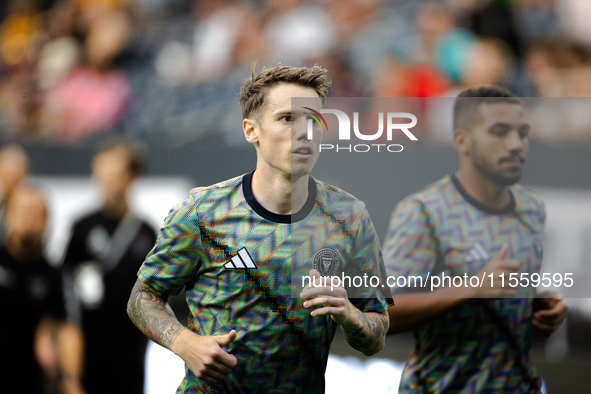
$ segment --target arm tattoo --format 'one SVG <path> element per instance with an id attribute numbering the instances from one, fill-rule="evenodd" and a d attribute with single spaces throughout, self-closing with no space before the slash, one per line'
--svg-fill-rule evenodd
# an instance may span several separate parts
<path id="1" fill-rule="evenodd" d="M 167 302 L 168 297 L 149 286 L 138 279 L 135 284 L 128 302 L 127 309 L 128 314 L 132 322 L 149 338 L 155 342 L 169 349 L 171 348 L 172 344 L 184 327 L 177 319 Z"/>
<path id="2" fill-rule="evenodd" d="M 344 329 L 345 337 L 350 346 L 366 355 L 376 354 L 382 348 L 385 340 L 384 338 L 387 331 L 389 323 L 386 315 L 378 313 L 365 313 L 357 309 L 357 322 L 356 326 L 351 327 Z"/>

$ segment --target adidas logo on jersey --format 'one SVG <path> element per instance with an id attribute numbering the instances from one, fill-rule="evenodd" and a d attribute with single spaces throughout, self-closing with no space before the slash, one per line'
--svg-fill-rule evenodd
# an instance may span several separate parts
<path id="1" fill-rule="evenodd" d="M 245 248 L 244 247 L 239 250 L 238 251 L 237 255 L 233 256 L 228 262 L 223 265 L 227 269 L 255 269 L 257 268 L 255 264 Z"/>
<path id="2" fill-rule="evenodd" d="M 490 260 L 490 256 L 480 242 L 476 242 L 472 248 L 469 251 L 466 257 L 465 256 L 465 261 L 469 263 L 479 261 L 486 261 Z"/>

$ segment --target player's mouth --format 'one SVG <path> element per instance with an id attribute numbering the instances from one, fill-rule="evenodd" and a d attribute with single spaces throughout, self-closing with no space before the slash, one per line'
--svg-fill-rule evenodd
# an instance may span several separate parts
<path id="1" fill-rule="evenodd" d="M 518 156 L 512 156 L 510 157 L 504 158 L 500 160 L 500 164 L 506 163 L 507 166 L 512 167 L 516 167 L 521 168 L 526 160 L 522 157 Z"/>
<path id="2" fill-rule="evenodd" d="M 313 154 L 313 148 L 308 145 L 301 145 L 292 150 L 292 154 L 296 157 L 302 159 L 309 159 Z"/>

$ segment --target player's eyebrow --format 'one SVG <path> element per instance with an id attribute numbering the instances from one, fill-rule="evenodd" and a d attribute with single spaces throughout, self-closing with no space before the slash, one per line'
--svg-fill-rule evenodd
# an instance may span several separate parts
<path id="1" fill-rule="evenodd" d="M 489 130 L 498 129 L 500 128 L 505 129 L 511 129 L 513 128 L 517 129 L 530 128 L 530 127 L 529 123 L 525 122 L 521 123 L 517 123 L 513 124 L 513 123 L 500 122 L 496 122 L 489 127 Z"/>

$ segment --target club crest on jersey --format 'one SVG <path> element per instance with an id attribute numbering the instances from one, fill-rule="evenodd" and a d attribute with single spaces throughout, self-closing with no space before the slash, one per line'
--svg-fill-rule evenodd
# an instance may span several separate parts
<path id="1" fill-rule="evenodd" d="M 231 258 L 228 262 L 223 265 L 227 269 L 257 269 L 256 265 L 245 248 L 244 247 L 237 251 L 236 255 Z"/>
<path id="2" fill-rule="evenodd" d="M 313 267 L 323 276 L 331 276 L 335 274 L 339 266 L 339 257 L 336 251 L 332 249 L 328 248 L 321 248 L 314 256 L 314 260 Z"/>

